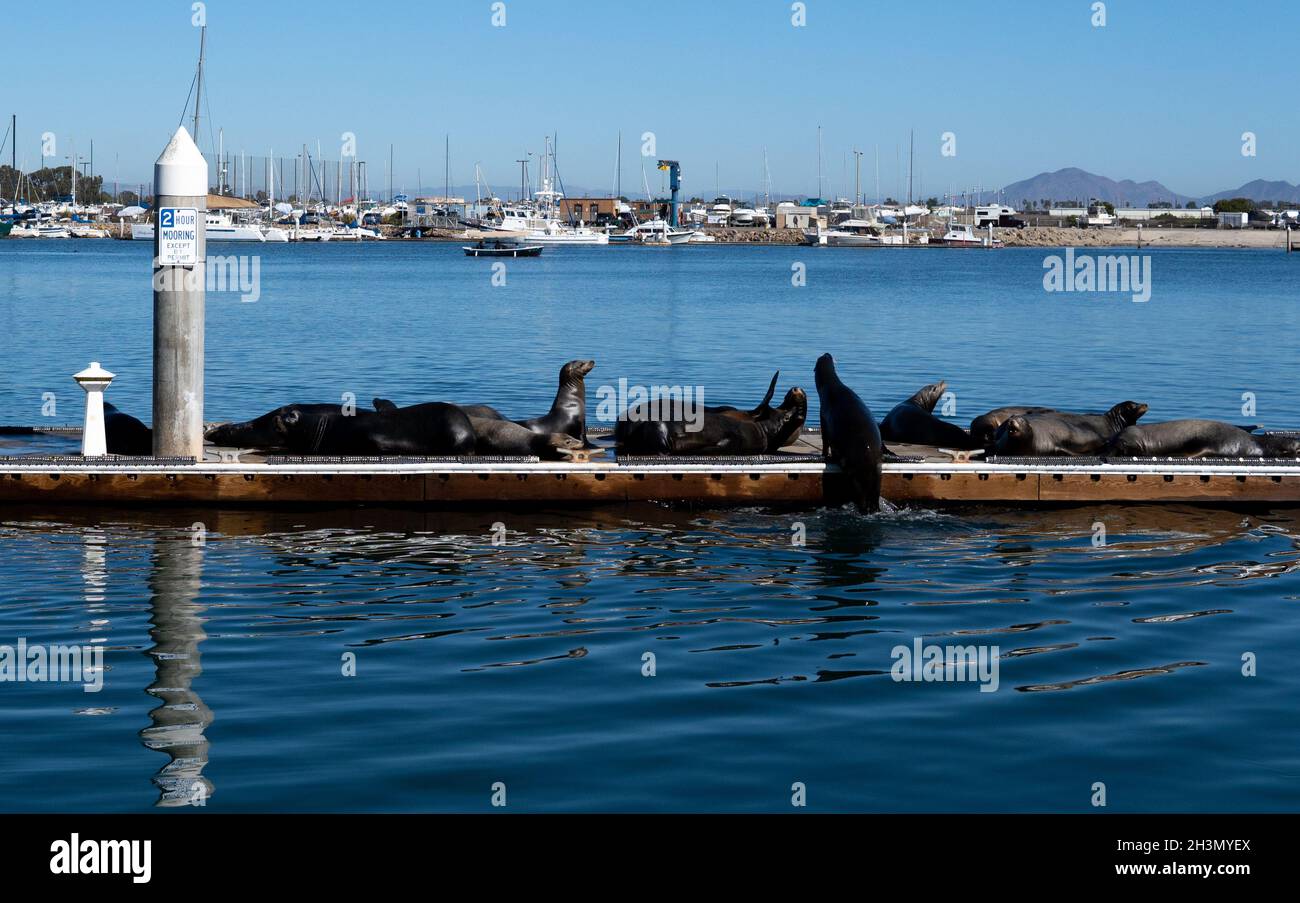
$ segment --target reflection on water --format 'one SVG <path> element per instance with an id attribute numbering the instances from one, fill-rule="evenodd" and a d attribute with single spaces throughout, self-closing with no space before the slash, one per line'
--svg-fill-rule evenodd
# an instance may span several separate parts
<path id="1" fill-rule="evenodd" d="M 196 602 L 201 587 L 203 548 L 193 542 L 191 536 L 162 533 L 154 537 L 152 563 L 149 580 L 152 647 L 146 652 L 155 662 L 156 674 L 146 691 L 161 702 L 148 714 L 152 724 L 139 732 L 145 747 L 165 753 L 169 760 L 152 779 L 160 791 L 157 806 L 206 805 L 214 785 L 201 773 L 208 762 L 209 744 L 203 732 L 213 722 L 213 714 L 192 687 L 202 670 L 199 645 L 207 638 L 202 625 L 202 606 Z"/>
<path id="2" fill-rule="evenodd" d="M 69 788 L 93 781 L 98 768 L 124 777 L 97 786 L 94 808 L 205 805 L 207 809 L 476 809 L 476 789 L 503 775 L 534 789 L 533 808 L 765 808 L 753 795 L 790 772 L 823 776 L 822 798 L 833 808 L 1072 809 L 1077 802 L 1043 789 L 1083 781 L 1082 768 L 1136 783 L 1127 808 L 1183 806 L 1156 774 L 1224 769 L 1205 808 L 1295 807 L 1300 791 L 1263 777 L 1300 767 L 1287 661 L 1299 637 L 1292 580 L 1300 559 L 1300 526 L 1291 512 L 1249 513 L 1171 507 L 946 513 L 907 510 L 865 518 L 847 510 L 691 512 L 648 506 L 595 511 L 433 513 L 407 510 L 106 512 L 9 510 L 0 528 L 0 633 L 61 642 L 79 633 L 107 640 L 109 672 L 96 719 L 68 718 L 68 694 L 32 685 L 4 718 L 25 735 L 48 737 L 39 759 Z M 915 640 L 997 646 L 1003 692 L 982 695 L 967 686 L 894 683 L 890 650 Z M 72 789 L 44 805 L 18 778 L 38 764 L 11 748 L 0 755 L 0 798 L 7 807 L 85 808 Z M 133 741 L 168 758 L 151 778 L 159 793 L 147 802 L 138 790 L 140 763 L 122 746 L 142 688 L 157 702 Z M 643 795 L 623 783 L 648 769 L 661 776 L 663 795 Z M 1251 745 L 1253 766 L 1217 747 L 1227 734 Z M 38 573 L 51 589 L 43 602 L 24 589 Z M 339 677 L 339 657 L 357 655 L 356 677 Z M 1245 652 L 1262 662 L 1259 678 L 1242 677 Z M 866 794 L 864 771 L 890 779 Z M 206 546 L 192 544 L 191 523 L 206 527 Z M 794 522 L 805 525 L 807 545 L 792 544 Z M 1107 543 L 1093 545 L 1095 523 L 1105 523 Z M 497 521 L 507 526 L 505 543 L 492 543 Z M 648 652 L 656 663 L 652 679 L 641 672 Z M 969 776 L 995 774 L 972 790 Z"/>

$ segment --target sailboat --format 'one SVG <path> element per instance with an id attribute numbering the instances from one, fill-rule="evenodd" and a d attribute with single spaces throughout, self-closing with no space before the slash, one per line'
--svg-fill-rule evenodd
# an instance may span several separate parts
<path id="1" fill-rule="evenodd" d="M 543 165 L 541 187 L 533 196 L 531 201 L 503 207 L 499 230 L 523 234 L 520 238 L 529 243 L 580 245 L 608 245 L 610 239 L 606 232 L 593 230 L 580 221 L 576 226 L 564 223 L 557 216 L 564 194 L 552 187 L 551 171 L 554 164 L 554 154 L 548 136 L 542 160 Z"/>

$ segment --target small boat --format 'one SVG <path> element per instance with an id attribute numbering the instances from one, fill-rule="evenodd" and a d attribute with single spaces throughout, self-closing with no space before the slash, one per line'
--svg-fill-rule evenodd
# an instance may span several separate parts
<path id="1" fill-rule="evenodd" d="M 989 239 L 978 236 L 971 224 L 952 223 L 945 234 L 933 243 L 945 247 L 1002 247 L 1001 239 L 993 238 L 990 245 Z"/>
<path id="2" fill-rule="evenodd" d="M 13 226 L 13 222 L 0 222 L 0 238 L 8 236 Z"/>
<path id="3" fill-rule="evenodd" d="M 487 242 L 479 241 L 475 245 L 463 246 L 463 250 L 467 257 L 535 257 L 540 255 L 543 249 L 543 245 L 524 245 L 505 243 L 498 241 Z"/>

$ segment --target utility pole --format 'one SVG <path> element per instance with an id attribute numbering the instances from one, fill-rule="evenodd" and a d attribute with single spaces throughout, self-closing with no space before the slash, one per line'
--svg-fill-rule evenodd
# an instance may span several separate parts
<path id="1" fill-rule="evenodd" d="M 525 199 L 527 178 L 527 168 L 528 160 L 526 158 L 514 161 L 521 165 L 521 188 L 520 199 L 521 203 Z"/>

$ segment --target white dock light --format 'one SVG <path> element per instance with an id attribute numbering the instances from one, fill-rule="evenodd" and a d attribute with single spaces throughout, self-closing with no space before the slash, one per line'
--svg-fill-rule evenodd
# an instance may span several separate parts
<path id="1" fill-rule="evenodd" d="M 115 375 L 101 367 L 99 362 L 91 362 L 89 367 L 74 375 L 74 379 L 86 392 L 86 408 L 83 432 L 82 456 L 103 456 L 107 454 L 103 398 L 104 390 L 109 386 Z"/>

